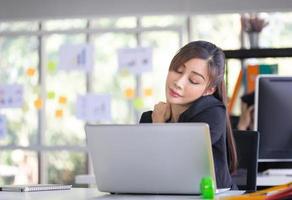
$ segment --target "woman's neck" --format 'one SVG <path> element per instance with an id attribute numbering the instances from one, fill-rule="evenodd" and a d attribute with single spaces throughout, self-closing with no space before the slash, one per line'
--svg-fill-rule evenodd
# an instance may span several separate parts
<path id="1" fill-rule="evenodd" d="M 183 112 L 189 108 L 189 105 L 181 105 L 171 104 L 171 122 L 178 122 L 178 120 L 180 116 Z"/>

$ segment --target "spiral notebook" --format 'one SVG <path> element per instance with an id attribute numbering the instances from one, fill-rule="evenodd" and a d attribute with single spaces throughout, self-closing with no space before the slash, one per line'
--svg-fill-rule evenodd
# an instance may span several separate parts
<path id="1" fill-rule="evenodd" d="M 1 192 L 2 191 L 17 192 L 29 192 L 44 191 L 61 190 L 70 190 L 72 187 L 72 185 L 53 184 L 35 184 L 33 185 L 8 185 L 0 187 Z"/>

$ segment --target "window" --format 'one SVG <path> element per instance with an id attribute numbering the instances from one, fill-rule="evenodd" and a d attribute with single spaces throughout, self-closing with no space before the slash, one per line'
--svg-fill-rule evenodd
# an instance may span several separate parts
<path id="1" fill-rule="evenodd" d="M 89 93 L 107 93 L 111 95 L 112 119 L 110 123 L 137 123 L 142 111 L 152 109 L 155 103 L 165 99 L 164 88 L 167 71 L 171 60 L 179 48 L 189 40 L 207 40 L 215 43 L 223 49 L 240 49 L 240 43 L 239 37 L 240 31 L 240 14 L 216 14 L 212 15 L 195 15 L 191 16 L 177 15 L 147 16 L 138 17 L 132 16 L 111 18 L 107 17 L 92 19 L 69 19 L 28 22 L 0 22 L 0 48 L 1 52 L 0 63 L 0 84 L 18 84 L 23 87 L 24 95 L 24 104 L 19 108 L 1 108 L 0 112 L 7 120 L 7 133 L 4 137 L 0 137 L 0 184 L 20 184 L 41 182 L 48 183 L 67 183 L 74 184 L 74 175 L 88 173 L 90 166 L 85 146 L 86 145 L 84 127 L 85 122 L 76 117 L 76 104 L 77 96 Z M 90 42 L 94 47 L 94 67 L 91 73 L 80 71 L 64 71 L 58 69 L 59 61 L 59 48 L 64 44 L 81 44 Z M 291 33 L 291 13 L 272 13 L 267 15 L 270 24 L 262 33 L 260 43 L 263 47 L 292 47 Z M 153 71 L 138 75 L 134 75 L 118 69 L 117 50 L 121 48 L 133 48 L 139 46 L 153 48 Z M 226 76 L 228 83 L 228 94 L 231 95 L 241 67 L 240 60 L 230 59 L 227 64 L 228 72 Z M 279 63 L 279 74 L 292 74 L 291 58 L 279 59 L 257 59 L 256 62 Z M 133 90 L 135 95 L 129 98 L 125 93 L 129 89 Z M 20 168 L 23 173 L 19 174 Z"/>

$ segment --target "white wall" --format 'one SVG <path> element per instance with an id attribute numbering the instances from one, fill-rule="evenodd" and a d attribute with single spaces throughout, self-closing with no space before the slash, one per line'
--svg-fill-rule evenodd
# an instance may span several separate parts
<path id="1" fill-rule="evenodd" d="M 292 0 L 0 0 L 0 20 L 34 19 L 58 18 L 85 17 L 108 16 L 139 15 L 166 14 L 179 14 L 202 13 L 217 13 L 255 11 L 288 11 L 292 10 Z"/>

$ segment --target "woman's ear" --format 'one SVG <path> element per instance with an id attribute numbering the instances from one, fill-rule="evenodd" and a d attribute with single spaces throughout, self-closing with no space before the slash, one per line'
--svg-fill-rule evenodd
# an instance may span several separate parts
<path id="1" fill-rule="evenodd" d="M 207 88 L 203 94 L 203 96 L 212 95 L 216 90 L 216 88 L 214 87 L 211 87 Z"/>

